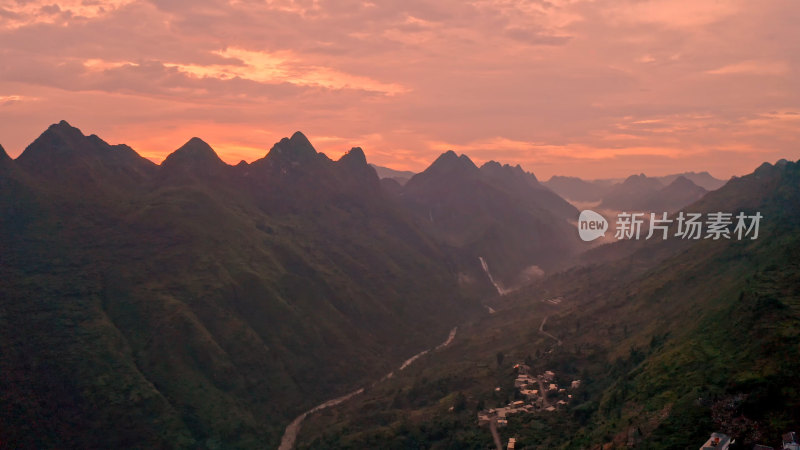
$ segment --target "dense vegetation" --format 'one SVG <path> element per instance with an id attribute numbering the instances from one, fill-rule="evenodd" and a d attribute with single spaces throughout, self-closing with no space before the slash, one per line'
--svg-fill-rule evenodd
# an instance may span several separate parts
<path id="1" fill-rule="evenodd" d="M 365 380 L 381 376 L 398 361 L 443 339 L 451 326 L 481 310 L 475 292 L 460 288 L 454 264 L 440 245 L 421 232 L 407 212 L 388 203 L 359 148 L 335 162 L 316 152 L 301 133 L 280 141 L 263 160 L 233 167 L 224 164 L 204 142 L 194 138 L 158 167 L 124 146 L 111 146 L 62 122 L 51 127 L 16 160 L 0 155 L 0 383 L 0 443 L 22 448 L 185 448 L 261 448 L 276 445 L 284 427 L 294 415 Z"/>
<path id="2" fill-rule="evenodd" d="M 778 444 L 781 434 L 797 427 L 800 353 L 797 329 L 800 324 L 800 164 L 781 162 L 765 166 L 709 195 L 686 210 L 760 212 L 764 216 L 758 240 L 624 242 L 593 253 L 603 264 L 586 264 L 548 277 L 516 294 L 496 300 L 498 313 L 464 328 L 453 346 L 422 361 L 421 365 L 337 410 L 324 412 L 308 421 L 302 448 L 364 448 L 382 440 L 398 448 L 484 448 L 493 442 L 485 427 L 479 429 L 475 413 L 480 409 L 500 406 L 520 396 L 513 386 L 514 362 L 527 362 L 536 371 L 555 370 L 561 385 L 578 378 L 584 381 L 566 408 L 556 412 L 514 415 L 500 435 L 517 437 L 518 448 L 697 448 L 713 430 L 736 436 L 738 448 L 751 448 L 754 443 Z M 544 317 L 548 317 L 547 330 L 563 341 L 562 346 L 537 331 Z M 541 301 L 558 295 L 566 300 L 558 306 Z"/>

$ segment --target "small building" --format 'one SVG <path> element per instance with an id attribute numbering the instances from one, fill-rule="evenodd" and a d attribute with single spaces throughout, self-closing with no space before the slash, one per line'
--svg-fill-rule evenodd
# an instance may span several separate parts
<path id="1" fill-rule="evenodd" d="M 800 441 L 798 440 L 798 436 L 796 432 L 789 432 L 782 435 L 783 446 L 783 450 L 800 450 Z"/>
<path id="2" fill-rule="evenodd" d="M 708 441 L 704 445 L 700 447 L 700 450 L 728 450 L 730 446 L 731 437 L 727 435 L 722 433 L 713 432 Z"/>
<path id="3" fill-rule="evenodd" d="M 516 440 L 513 436 L 511 439 L 510 437 L 507 445 L 507 449 L 510 450 L 515 450 Z"/>
<path id="4" fill-rule="evenodd" d="M 553 380 L 555 375 L 554 372 L 550 371 L 546 371 L 543 376 L 543 377 L 546 381 L 550 381 Z"/>
<path id="5" fill-rule="evenodd" d="M 528 399 L 533 399 L 537 397 L 538 395 L 538 390 L 524 389 L 523 389 L 519 392 Z"/>
<path id="6" fill-rule="evenodd" d="M 556 391 L 558 390 L 558 386 L 556 384 L 552 384 L 552 382 L 549 386 L 549 390 L 552 391 Z"/>
<path id="7" fill-rule="evenodd" d="M 515 380 L 514 386 L 518 388 L 529 385 L 535 383 L 535 380 L 533 379 L 528 375 L 519 375 Z"/>
<path id="8" fill-rule="evenodd" d="M 482 413 L 478 413 L 478 425 L 480 426 L 489 424 L 490 420 L 490 416 L 486 413 L 480 412 Z"/>
<path id="9" fill-rule="evenodd" d="M 581 380 L 574 380 L 573 382 L 572 380 L 571 387 L 573 389 L 577 389 L 579 388 L 581 384 Z"/>
<path id="10" fill-rule="evenodd" d="M 518 408 L 523 406 L 524 405 L 524 401 L 520 401 L 522 400 L 518 401 L 515 401 L 511 403 L 511 407 L 512 405 L 514 408 Z"/>
<path id="11" fill-rule="evenodd" d="M 502 418 L 498 419 L 497 420 L 497 426 L 500 427 L 504 427 L 508 425 L 508 423 L 506 419 Z"/>
<path id="12" fill-rule="evenodd" d="M 558 389 L 558 392 L 561 393 L 565 393 L 566 391 L 566 389 L 562 388 Z"/>
<path id="13" fill-rule="evenodd" d="M 551 412 L 556 410 L 557 409 L 553 406 L 547 406 L 549 407 L 545 408 L 545 411 L 547 411 Z"/>

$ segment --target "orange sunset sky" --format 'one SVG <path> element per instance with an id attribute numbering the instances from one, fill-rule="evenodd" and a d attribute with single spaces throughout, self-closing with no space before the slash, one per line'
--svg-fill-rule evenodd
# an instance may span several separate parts
<path id="1" fill-rule="evenodd" d="M 307 1 L 191 0 L 150 1 L 136 0 L 1 0 L 0 5 L 0 142 L 14 158 L 49 125 L 62 119 L 111 143 L 126 143 L 156 163 L 193 136 L 204 138 L 229 163 L 260 158 L 279 139 L 301 129 L 318 149 L 335 158 L 354 145 L 363 147 L 370 162 L 399 169 L 422 170 L 440 153 L 451 148 L 481 163 L 490 159 L 522 166 L 544 180 L 554 174 L 592 178 L 619 177 L 641 172 L 654 175 L 705 169 L 720 178 L 749 173 L 762 162 L 800 156 L 800 0 L 472 0 Z"/>

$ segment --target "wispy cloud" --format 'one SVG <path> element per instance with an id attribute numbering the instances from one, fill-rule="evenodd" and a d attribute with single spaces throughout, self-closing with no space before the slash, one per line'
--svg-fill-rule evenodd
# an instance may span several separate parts
<path id="1" fill-rule="evenodd" d="M 783 61 L 762 61 L 750 60 L 726 65 L 715 69 L 706 71 L 706 73 L 716 75 L 746 74 L 755 75 L 773 75 L 777 76 L 789 74 L 790 69 L 787 63 Z"/>
<path id="2" fill-rule="evenodd" d="M 213 52 L 226 59 L 231 60 L 231 64 L 216 64 L 206 65 L 171 63 L 164 63 L 168 67 L 174 67 L 182 72 L 198 77 L 210 77 L 225 80 L 239 78 L 264 83 L 287 83 L 303 86 L 317 86 L 330 89 L 353 89 L 380 93 L 388 95 L 395 95 L 410 91 L 399 84 L 382 82 L 370 78 L 347 73 L 328 67 L 306 63 L 291 51 L 270 52 L 246 50 L 241 48 L 232 47 Z"/>

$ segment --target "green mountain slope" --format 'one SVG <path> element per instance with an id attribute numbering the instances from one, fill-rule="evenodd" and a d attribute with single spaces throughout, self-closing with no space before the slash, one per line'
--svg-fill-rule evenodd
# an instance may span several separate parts
<path id="1" fill-rule="evenodd" d="M 337 409 L 309 419 L 301 448 L 366 448 L 383 441 L 385 448 L 484 448 L 492 442 L 487 428 L 477 426 L 476 410 L 504 405 L 520 396 L 513 386 L 515 362 L 526 362 L 535 374 L 553 369 L 558 385 L 583 380 L 566 407 L 556 411 L 513 416 L 500 436 L 517 438 L 518 448 L 697 448 L 713 430 L 732 434 L 743 448 L 758 442 L 776 445 L 782 433 L 795 428 L 800 421 L 798 405 L 800 350 L 797 333 L 800 322 L 800 238 L 800 164 L 782 161 L 775 165 L 765 164 L 750 175 L 732 180 L 685 210 L 761 213 L 763 217 L 758 240 L 668 240 L 613 244 L 629 247 L 618 260 L 581 266 L 553 275 L 510 297 L 497 314 L 461 327 L 454 345 L 422 361 L 416 368 Z M 538 331 L 542 327 L 559 341 Z M 557 305 L 544 300 L 563 298 Z"/>
<path id="2" fill-rule="evenodd" d="M 62 122 L 50 128 L 17 159 L 0 161 L 0 207 L 4 213 L 0 227 L 0 389 L 0 443 L 18 448 L 267 448 L 276 446 L 283 428 L 294 415 L 365 380 L 379 377 L 397 362 L 441 340 L 452 325 L 477 312 L 480 305 L 459 287 L 446 255 L 413 225 L 411 218 L 385 200 L 377 178 L 358 148 L 336 162 L 316 152 L 301 133 L 282 141 L 261 161 L 233 167 L 222 163 L 207 144 L 194 138 L 157 167 L 125 147 L 111 146 Z"/>

